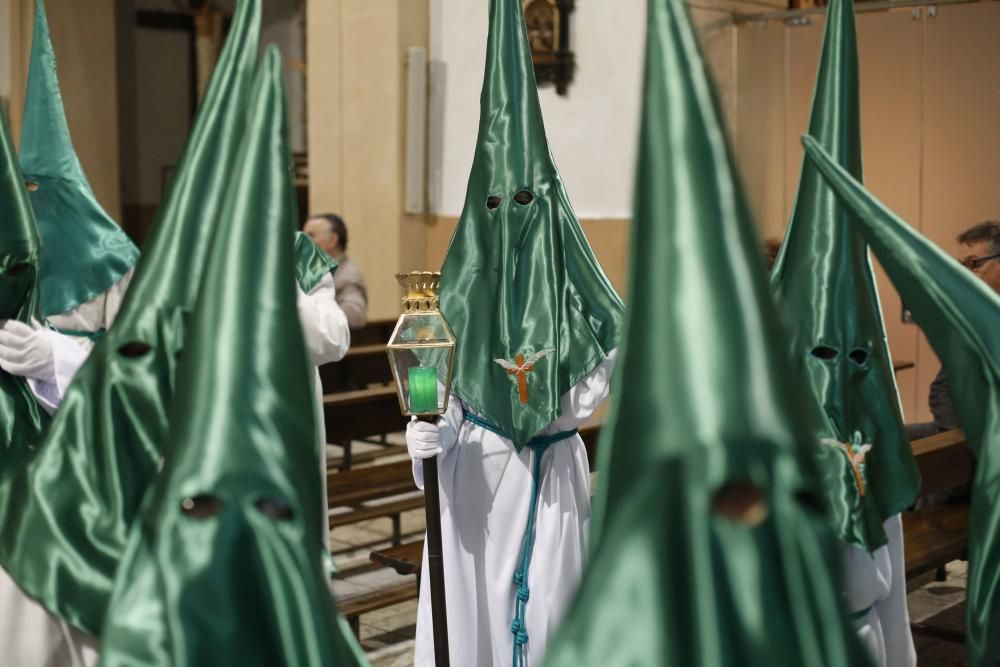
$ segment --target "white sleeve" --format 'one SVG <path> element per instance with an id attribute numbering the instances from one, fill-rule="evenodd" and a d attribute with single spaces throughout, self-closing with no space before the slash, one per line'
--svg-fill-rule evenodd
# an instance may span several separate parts
<path id="1" fill-rule="evenodd" d="M 55 372 L 55 381 L 50 383 L 33 378 L 27 378 L 29 386 L 41 406 L 51 415 L 56 411 L 72 380 L 89 355 L 88 351 L 76 343 L 72 338 L 46 328 L 45 333 L 51 345 Z"/>
<path id="2" fill-rule="evenodd" d="M 346 316 L 336 302 L 336 291 L 332 277 L 328 272 L 314 289 L 307 294 L 297 286 L 298 297 L 297 301 L 299 317 L 312 363 L 317 366 L 341 360 L 348 351 L 350 344 L 350 333 Z"/>
<path id="3" fill-rule="evenodd" d="M 110 329 L 116 318 L 122 302 L 134 275 L 135 268 L 133 267 L 104 293 L 104 308 L 103 329 Z"/>
<path id="4" fill-rule="evenodd" d="M 464 418 L 465 407 L 462 401 L 456 395 L 451 395 L 447 411 L 438 421 L 440 432 L 442 452 L 439 456 L 439 459 L 447 455 L 457 443 L 459 434 Z M 424 490 L 423 461 L 414 459 L 412 467 L 414 480 L 418 489 Z"/>
<path id="5" fill-rule="evenodd" d="M 617 354 L 617 348 L 609 352 L 606 359 L 561 398 L 560 407 L 560 417 L 546 429 L 553 432 L 566 431 L 578 428 L 588 420 L 607 397 L 609 392 L 612 374 Z"/>

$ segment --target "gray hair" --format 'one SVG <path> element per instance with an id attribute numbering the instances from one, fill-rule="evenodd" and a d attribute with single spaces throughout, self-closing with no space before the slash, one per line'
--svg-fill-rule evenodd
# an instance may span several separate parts
<path id="1" fill-rule="evenodd" d="M 994 220 L 986 220 L 974 226 L 962 233 L 957 237 L 959 243 L 968 245 L 987 241 L 990 245 L 990 251 L 994 253 L 1000 253 L 1000 221 Z"/>

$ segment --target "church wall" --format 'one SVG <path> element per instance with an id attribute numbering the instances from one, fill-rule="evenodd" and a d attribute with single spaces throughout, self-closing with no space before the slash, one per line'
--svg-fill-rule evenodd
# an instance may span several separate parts
<path id="1" fill-rule="evenodd" d="M 85 4 L 75 0 L 47 0 L 46 7 L 50 29 L 58 61 L 60 83 L 67 116 L 75 147 L 96 196 L 112 217 L 118 220 L 121 212 L 121 195 L 119 150 L 115 12 L 115 0 L 89 0 Z M 14 63 L 11 78 L 11 114 L 15 121 L 15 137 L 19 135 L 33 19 L 34 4 L 29 0 L 9 0 L 16 5 L 11 22 L 13 48 L 20 53 L 21 63 Z"/>
<path id="2" fill-rule="evenodd" d="M 483 67 L 487 4 L 453 0 L 400 0 L 380 4 L 355 0 L 312 0 L 309 4 L 310 118 L 311 210 L 340 210 L 352 225 L 352 253 L 372 279 L 373 317 L 392 316 L 399 296 L 390 274 L 399 269 L 439 266 L 462 205 L 475 140 Z M 995 84 L 1000 44 L 991 38 L 1000 22 L 1000 2 L 938 7 L 934 16 L 905 10 L 859 14 L 866 177 L 873 190 L 936 241 L 953 251 L 955 233 L 980 219 L 1000 216 L 1000 191 L 994 186 L 1000 152 L 994 120 L 1000 111 L 1000 93 Z M 573 202 L 603 266 L 619 288 L 625 280 L 641 67 L 644 0 L 617 3 L 579 2 L 573 20 L 579 70 L 566 98 L 544 87 L 541 96 L 551 146 Z M 778 22 L 733 26 L 727 22 L 732 6 L 715 1 L 692 9 L 710 66 L 717 81 L 725 120 L 757 220 L 765 236 L 780 238 L 793 200 L 801 157 L 798 136 L 805 128 L 823 19 L 815 15 L 810 25 L 793 27 Z M 60 62 L 67 112 L 78 150 L 101 202 L 117 217 L 120 209 L 118 90 L 115 79 L 116 39 L 113 1 L 49 0 L 50 20 Z M 431 59 L 428 185 L 430 212 L 427 218 L 402 214 L 406 46 L 429 45 Z M 915 326 L 903 323 L 899 298 L 881 281 L 888 329 L 895 356 L 918 364 L 898 377 L 908 415 L 923 417 L 926 388 L 938 365 Z M 15 137 L 19 127 L 31 26 L 31 0 L 0 0 L 4 49 L 0 56 L 0 94 L 9 93 Z M 293 0 L 265 28 L 265 38 L 293 33 L 299 5 Z"/>
<path id="3" fill-rule="evenodd" d="M 314 214 L 330 211 L 341 213 L 350 229 L 348 253 L 367 278 L 370 319 L 378 319 L 398 316 L 400 292 L 394 276 L 396 272 L 423 268 L 425 239 L 423 216 L 408 216 L 403 213 L 403 164 L 405 139 L 406 49 L 412 46 L 427 46 L 428 4 L 422 0 L 401 0 L 373 3 L 368 0 L 310 0 L 307 5 L 307 54 L 310 65 L 308 86 L 310 211 Z"/>
<path id="4" fill-rule="evenodd" d="M 571 18 L 571 43 L 576 59 L 576 74 L 566 96 L 558 96 L 553 86 L 543 86 L 539 93 L 550 146 L 577 214 L 586 219 L 623 219 L 631 212 L 646 22 L 646 0 L 629 0 L 620 2 L 578 2 Z M 478 128 L 479 98 L 485 63 L 485 47 L 488 24 L 488 3 L 459 0 L 431 0 L 432 122 L 430 129 L 429 202 L 433 214 L 456 217 L 461 211 Z M 729 133 L 735 131 L 736 33 L 730 21 L 731 11 L 758 11 L 781 6 L 781 2 L 730 2 L 723 0 L 706 0 L 690 7 L 711 72 L 716 80 Z"/>
<path id="5" fill-rule="evenodd" d="M 82 3 L 71 0 L 48 0 L 46 7 L 51 33 L 57 56 L 64 104 L 75 147 L 97 198 L 113 217 L 119 218 L 121 207 L 116 60 L 115 0 L 92 0 Z M 34 4 L 32 0 L 3 0 L 2 12 L 7 38 L 0 42 L 6 52 L 0 62 L 6 72 L 7 91 L 0 90 L 0 95 L 9 95 L 9 111 L 15 142 L 19 139 L 33 24 Z"/>
<path id="6" fill-rule="evenodd" d="M 1000 129 L 996 120 L 1000 117 L 1000 39 L 1000 2 L 983 2 L 972 5 L 940 6 L 933 17 L 927 15 L 924 57 L 924 103 L 922 120 L 923 184 L 920 201 L 922 232 L 951 253 L 958 247 L 954 235 L 985 218 L 1000 219 L 1000 190 L 997 186 L 1000 172 Z M 925 339 L 921 335 L 918 340 L 918 386 L 921 391 L 921 417 L 928 416 L 925 390 L 938 370 L 938 363 Z"/>
<path id="7" fill-rule="evenodd" d="M 9 99 L 11 91 L 11 82 L 13 47 L 11 36 L 11 26 L 13 15 L 10 0 L 0 0 L 0 102 L 6 105 Z"/>
<path id="8" fill-rule="evenodd" d="M 632 168 L 635 158 L 634 132 L 637 124 L 642 65 L 642 44 L 645 27 L 645 1 L 639 0 L 616 2 L 578 2 L 572 17 L 572 43 L 576 54 L 577 70 L 567 96 L 561 98 L 551 86 L 540 89 L 541 104 L 550 146 L 576 211 L 583 217 L 626 217 L 631 207 Z M 479 100 L 485 66 L 485 49 L 488 21 L 488 3 L 459 0 L 432 0 L 431 47 L 432 75 L 440 79 L 432 84 L 432 90 L 443 97 L 442 114 L 431 127 L 431 143 L 437 145 L 441 161 L 430 164 L 430 207 L 435 214 L 456 215 L 461 212 L 478 130 Z"/>
<path id="9" fill-rule="evenodd" d="M 573 204 L 599 260 L 618 290 L 625 292 L 635 156 L 638 127 L 646 12 L 645 0 L 621 2 L 578 2 L 572 17 L 572 42 L 578 66 L 567 96 L 559 96 L 551 85 L 540 88 L 540 98 L 550 147 Z M 478 129 L 480 92 L 485 64 L 488 2 L 472 3 L 461 0 L 431 0 L 431 122 L 429 133 L 428 195 L 431 212 L 427 234 L 426 267 L 439 267 L 463 205 Z M 690 9 L 711 71 L 716 80 L 728 132 L 735 134 L 736 104 L 736 31 L 729 19 L 733 9 L 762 11 L 768 3 L 738 3 L 710 0 Z"/>
<path id="10" fill-rule="evenodd" d="M 859 13 L 858 20 L 866 181 L 871 189 L 900 214 L 949 251 L 957 250 L 954 235 L 982 219 L 1000 217 L 1000 191 L 994 185 L 1000 169 L 1000 137 L 994 121 L 1000 114 L 1000 91 L 995 84 L 1000 45 L 993 36 L 1000 25 L 1000 2 L 979 3 L 939 7 L 930 15 L 925 8 Z M 578 3 L 574 18 L 574 44 L 578 59 L 578 73 L 567 98 L 543 88 L 540 96 L 551 148 L 595 252 L 619 290 L 627 274 L 627 244 L 640 82 L 644 2 L 616 3 L 612 12 L 604 3 Z M 691 9 L 707 60 L 718 85 L 723 113 L 753 212 L 764 238 L 781 239 L 793 203 L 803 154 L 799 138 L 806 128 L 823 27 L 821 14 L 793 25 L 778 21 L 731 25 L 730 5 L 699 5 Z M 426 266 L 439 266 L 461 209 L 476 136 L 486 28 L 486 3 L 432 0 L 431 56 L 434 63 L 432 106 L 441 109 L 431 130 L 430 199 L 433 214 L 428 228 Z M 892 356 L 917 365 L 896 376 L 907 420 L 927 420 L 926 391 L 940 364 L 915 325 L 904 321 L 901 300 L 875 262 Z"/>
<path id="11" fill-rule="evenodd" d="M 1000 217 L 1000 191 L 994 186 L 1000 166 L 1000 136 L 994 120 L 1000 115 L 1000 89 L 996 85 L 1000 48 L 994 36 L 1000 27 L 1000 3 L 980 2 L 971 4 L 938 6 L 932 14 L 923 8 L 858 13 L 862 117 L 866 185 L 900 215 L 952 254 L 958 249 L 954 236 L 982 219 Z M 806 129 L 823 27 L 823 16 L 813 16 L 807 25 L 786 26 L 779 22 L 738 27 L 737 126 L 736 152 L 752 206 L 765 237 L 780 239 L 794 200 L 802 157 L 800 135 Z M 875 262 L 891 353 L 897 359 L 917 364 L 897 375 L 905 417 L 910 421 L 930 420 L 927 399 L 928 386 L 941 366 L 917 326 L 903 321 L 903 303 Z"/>

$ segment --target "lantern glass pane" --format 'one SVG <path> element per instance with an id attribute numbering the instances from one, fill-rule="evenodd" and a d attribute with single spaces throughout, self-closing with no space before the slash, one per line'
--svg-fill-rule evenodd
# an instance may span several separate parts
<path id="1" fill-rule="evenodd" d="M 447 408 L 451 365 L 454 346 L 454 339 L 449 328 L 438 312 L 403 314 L 388 346 L 388 351 L 404 415 L 431 415 L 442 414 Z"/>
<path id="2" fill-rule="evenodd" d="M 426 312 L 420 313 L 405 314 L 401 316 L 389 345 L 405 345 L 410 344 L 429 345 L 450 344 L 455 342 L 450 330 L 447 326 L 444 319 L 439 312 Z"/>

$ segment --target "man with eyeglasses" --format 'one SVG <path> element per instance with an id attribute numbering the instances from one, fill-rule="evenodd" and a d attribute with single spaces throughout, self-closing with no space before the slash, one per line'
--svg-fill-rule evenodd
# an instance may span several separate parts
<path id="1" fill-rule="evenodd" d="M 959 235 L 957 239 L 961 245 L 959 261 L 995 291 L 1000 293 L 1000 220 L 987 220 L 976 225 Z M 931 412 L 934 418 L 933 422 L 906 425 L 910 440 L 925 437 L 960 426 L 954 408 L 946 374 L 942 369 L 931 384 L 928 401 Z"/>

